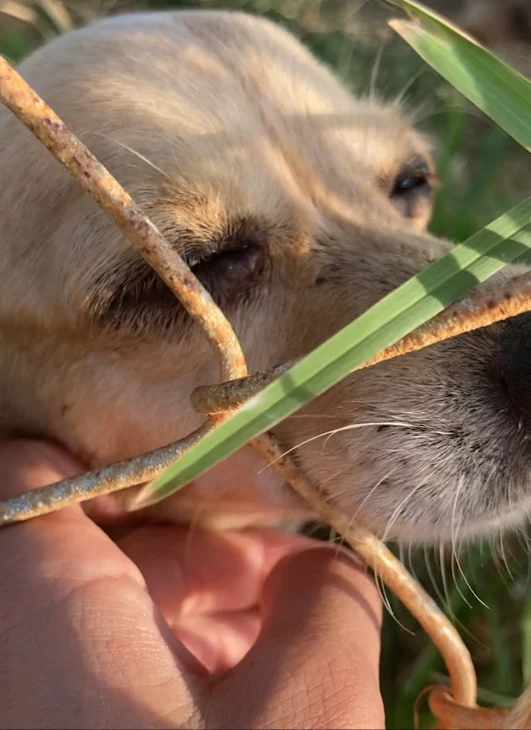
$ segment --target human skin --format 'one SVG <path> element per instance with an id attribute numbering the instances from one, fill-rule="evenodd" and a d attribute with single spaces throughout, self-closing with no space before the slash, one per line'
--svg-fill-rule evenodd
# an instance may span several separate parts
<path id="1" fill-rule="evenodd" d="M 140 525 L 114 543 L 78 506 L 0 530 L 0 630 L 2 653 L 0 692 L 0 728 L 269 728 L 384 728 L 384 717 L 378 677 L 381 610 L 375 586 L 361 565 L 335 549 L 298 535 L 270 529 L 215 534 L 165 525 Z M 0 445 L 1 498 L 76 474 L 83 468 L 65 453 L 48 443 L 24 440 Z"/>

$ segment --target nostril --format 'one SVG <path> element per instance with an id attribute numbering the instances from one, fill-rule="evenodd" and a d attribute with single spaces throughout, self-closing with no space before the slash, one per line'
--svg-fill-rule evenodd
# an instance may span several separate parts
<path id="1" fill-rule="evenodd" d="M 510 399 L 510 392 L 508 383 L 504 372 L 503 369 L 500 375 L 500 382 L 502 390 L 505 396 L 509 399 Z"/>

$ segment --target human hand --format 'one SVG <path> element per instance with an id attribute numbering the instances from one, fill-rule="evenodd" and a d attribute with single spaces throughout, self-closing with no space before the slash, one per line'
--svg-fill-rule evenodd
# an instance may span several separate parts
<path id="1" fill-rule="evenodd" d="M 135 529 L 115 544 L 78 506 L 0 530 L 0 635 L 1 639 L 0 728 L 13 728 L 384 728 L 384 719 L 378 679 L 381 608 L 373 582 L 358 564 L 322 544 L 297 535 L 270 529 L 213 534 L 170 526 L 146 525 Z M 0 445 L 1 498 L 81 472 L 82 467 L 57 448 L 41 442 L 19 441 Z"/>

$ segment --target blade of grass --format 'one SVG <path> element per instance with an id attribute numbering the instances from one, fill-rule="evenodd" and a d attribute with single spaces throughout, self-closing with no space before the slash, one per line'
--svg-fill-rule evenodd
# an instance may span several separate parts
<path id="1" fill-rule="evenodd" d="M 531 244 L 531 198 L 517 206 L 388 295 L 294 366 L 202 439 L 161 476 L 142 490 L 134 504 L 135 508 L 157 501 L 169 495 L 299 409 L 342 379 L 375 354 L 396 342 L 511 261 L 529 251 Z"/>
<path id="2" fill-rule="evenodd" d="M 531 681 L 531 592 L 526 598 L 524 609 L 523 620 L 522 661 L 522 673 L 525 684 Z"/>
<path id="3" fill-rule="evenodd" d="M 531 152 L 531 82 L 474 41 L 444 18 L 413 0 L 385 0 L 391 4 L 400 7 L 413 17 L 415 21 L 391 20 L 390 25 L 420 56 L 453 86 L 472 102 L 526 149 Z"/>
<path id="4" fill-rule="evenodd" d="M 483 588 L 485 600 L 490 609 L 483 609 L 483 616 L 489 631 L 492 648 L 492 657 L 495 685 L 501 694 L 509 696 L 515 687 L 516 681 L 513 675 L 513 665 L 511 658 L 510 646 L 507 640 L 507 627 L 502 618 L 502 609 L 496 599 L 496 593 L 493 589 L 492 585 L 485 581 Z"/>

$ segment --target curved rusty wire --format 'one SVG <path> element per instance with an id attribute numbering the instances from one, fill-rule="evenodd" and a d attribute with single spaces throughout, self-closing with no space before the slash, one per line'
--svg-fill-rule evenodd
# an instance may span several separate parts
<path id="1" fill-rule="evenodd" d="M 438 728 L 448 730 L 455 728 L 457 730 L 502 730 L 507 727 L 507 720 L 511 711 L 505 708 L 492 708 L 468 707 L 456 701 L 450 694 L 447 687 L 438 685 L 429 688 L 424 692 L 427 694 L 428 702 L 431 711 L 439 721 Z"/>
<path id="2" fill-rule="evenodd" d="M 250 443 L 268 462 L 273 461 L 276 468 L 305 501 L 309 503 L 324 522 L 333 527 L 362 559 L 377 573 L 417 619 L 442 654 L 449 673 L 453 696 L 458 703 L 467 706 L 475 706 L 477 689 L 475 672 L 470 655 L 456 630 L 432 599 L 384 544 L 368 530 L 360 525 L 355 524 L 328 501 L 320 498 L 318 486 L 312 486 L 308 480 L 285 454 L 273 436 L 259 437 Z"/>
<path id="3" fill-rule="evenodd" d="M 0 58 L 0 100 L 20 119 L 113 219 L 139 252 L 171 289 L 202 329 L 218 356 L 222 380 L 234 382 L 218 386 L 216 391 L 199 389 L 193 400 L 201 407 L 201 397 L 216 392 L 216 399 L 205 408 L 211 417 L 201 427 L 184 439 L 152 452 L 24 494 L 0 504 L 0 525 L 27 519 L 97 495 L 152 480 L 174 460 L 225 417 L 227 410 L 226 392 L 236 389 L 242 402 L 262 388 L 271 378 L 271 371 L 246 380 L 246 392 L 241 390 L 242 379 L 248 374 L 240 346 L 229 323 L 191 271 L 154 225 L 139 209 L 128 194 L 51 109 L 4 59 Z M 450 674 L 451 696 L 445 688 L 436 688 L 430 694 L 430 706 L 444 727 L 475 727 L 458 718 L 458 712 L 478 713 L 483 711 L 476 707 L 476 677 L 469 653 L 455 629 L 433 601 L 381 541 L 361 526 L 352 526 L 347 518 L 319 497 L 319 490 L 311 485 L 289 458 L 284 457 L 275 439 L 267 433 L 252 441 L 251 445 L 268 460 L 275 459 L 274 466 L 323 519 L 337 530 L 358 554 L 375 570 L 415 616 L 442 653 Z M 423 347 L 433 343 L 531 308 L 531 282 L 524 276 L 511 282 L 515 290 L 510 296 L 497 297 L 495 307 L 486 302 L 484 292 L 452 307 L 428 326 L 420 329 L 372 360 L 367 365 Z M 288 368 L 289 363 L 273 370 L 275 377 Z M 233 394 L 228 402 L 234 404 Z M 219 398 L 225 407 L 220 409 Z"/>

